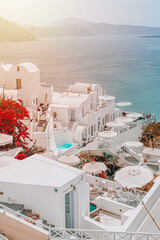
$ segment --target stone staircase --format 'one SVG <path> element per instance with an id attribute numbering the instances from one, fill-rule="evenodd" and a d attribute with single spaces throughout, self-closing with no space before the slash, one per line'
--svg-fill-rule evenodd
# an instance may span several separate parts
<path id="1" fill-rule="evenodd" d="M 6 234 L 5 233 L 1 233 L 0 231 L 0 240 L 12 240 L 14 239 L 7 238 Z"/>
<path id="2" fill-rule="evenodd" d="M 54 225 L 50 225 L 48 223 L 46 219 L 42 219 L 38 213 L 32 213 L 34 212 L 30 209 L 26 209 L 24 205 L 22 204 L 12 204 L 4 203 L 0 203 L 0 205 L 2 204 L 3 206 L 7 208 L 7 212 L 15 213 L 13 214 L 19 217 L 19 218 L 24 219 L 28 222 L 39 227 L 42 227 L 43 229 L 48 230 L 48 227 L 51 226 L 49 227 L 54 227 Z M 5 208 L 4 210 L 6 211 Z M 0 207 L 1 209 L 1 205 Z"/>
<path id="3" fill-rule="evenodd" d="M 71 132 L 74 124 L 76 122 L 74 121 L 70 121 L 68 125 L 68 129 L 67 127 L 68 132 Z"/>

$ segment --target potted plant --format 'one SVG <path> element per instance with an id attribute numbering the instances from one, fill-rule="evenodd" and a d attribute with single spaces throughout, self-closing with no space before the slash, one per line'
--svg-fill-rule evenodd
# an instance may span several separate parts
<path id="1" fill-rule="evenodd" d="M 82 138 L 83 144 L 83 146 L 86 146 L 86 138 Z"/>

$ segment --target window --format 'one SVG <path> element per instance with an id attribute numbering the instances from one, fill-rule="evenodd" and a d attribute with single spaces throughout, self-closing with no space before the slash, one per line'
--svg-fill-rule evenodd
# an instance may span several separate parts
<path id="1" fill-rule="evenodd" d="M 87 139 L 87 129 L 85 129 L 85 139 Z"/>
<path id="2" fill-rule="evenodd" d="M 93 126 L 91 126 L 91 136 L 93 136 Z"/>
<path id="3" fill-rule="evenodd" d="M 17 67 L 17 71 L 20 71 L 20 67 L 18 65 Z"/>
<path id="4" fill-rule="evenodd" d="M 88 133 L 90 136 L 90 128 L 88 128 Z"/>
<path id="5" fill-rule="evenodd" d="M 108 121 L 108 115 L 109 114 L 105 115 L 105 123 L 109 122 Z"/>
<path id="6" fill-rule="evenodd" d="M 91 102 L 91 111 L 93 108 L 93 106 Z"/>
<path id="7" fill-rule="evenodd" d="M 84 117 L 84 108 L 82 106 L 82 117 Z"/>
<path id="8" fill-rule="evenodd" d="M 105 124 L 105 120 L 103 118 L 103 126 Z"/>
<path id="9" fill-rule="evenodd" d="M 94 132 L 96 132 L 96 123 L 94 126 Z"/>
<path id="10" fill-rule="evenodd" d="M 38 105 L 38 96 L 36 99 L 36 105 Z"/>
<path id="11" fill-rule="evenodd" d="M 16 79 L 16 87 L 17 91 L 19 89 L 21 89 L 21 79 Z"/>
<path id="12" fill-rule="evenodd" d="M 100 118 L 98 118 L 98 125 L 102 124 L 100 122 Z"/>

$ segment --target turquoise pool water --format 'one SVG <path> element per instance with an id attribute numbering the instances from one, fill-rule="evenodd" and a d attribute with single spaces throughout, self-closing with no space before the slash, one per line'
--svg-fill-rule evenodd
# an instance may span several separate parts
<path id="1" fill-rule="evenodd" d="M 62 152 L 64 152 L 73 146 L 72 144 L 65 144 L 61 145 L 57 147 L 56 146 L 56 150 L 58 150 Z"/>
<path id="2" fill-rule="evenodd" d="M 90 205 L 90 212 L 93 212 L 97 207 L 95 205 L 91 204 Z"/>

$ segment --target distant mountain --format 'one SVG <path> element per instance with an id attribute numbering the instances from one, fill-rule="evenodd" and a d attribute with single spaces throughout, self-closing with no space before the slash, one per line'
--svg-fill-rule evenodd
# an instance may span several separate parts
<path id="1" fill-rule="evenodd" d="M 149 36 L 143 35 L 145 36 L 141 36 L 141 38 L 160 38 L 160 35 L 147 35 Z"/>
<path id="2" fill-rule="evenodd" d="M 33 34 L 37 37 L 72 37 L 87 36 L 91 36 L 93 35 L 87 28 L 79 26 L 71 25 L 67 25 L 69 26 L 47 26 L 43 27 L 29 26 L 23 26 L 23 28 Z"/>
<path id="3" fill-rule="evenodd" d="M 105 35 L 159 35 L 160 33 L 160 28 L 156 27 L 135 26 L 133 25 L 116 25 L 105 23 L 96 23 L 76 18 L 69 18 L 67 19 L 63 19 L 52 23 L 47 26 L 43 27 L 28 26 L 24 26 L 24 28 L 34 34 L 38 37 L 57 37 L 76 36 L 84 36 Z"/>
<path id="4" fill-rule="evenodd" d="M 5 20 L 6 19 L 0 18 L 0 42 L 4 42 L 17 41 L 33 41 L 35 40 L 35 36 L 32 34 L 28 32 L 21 27 L 17 24 L 13 22 Z"/>

